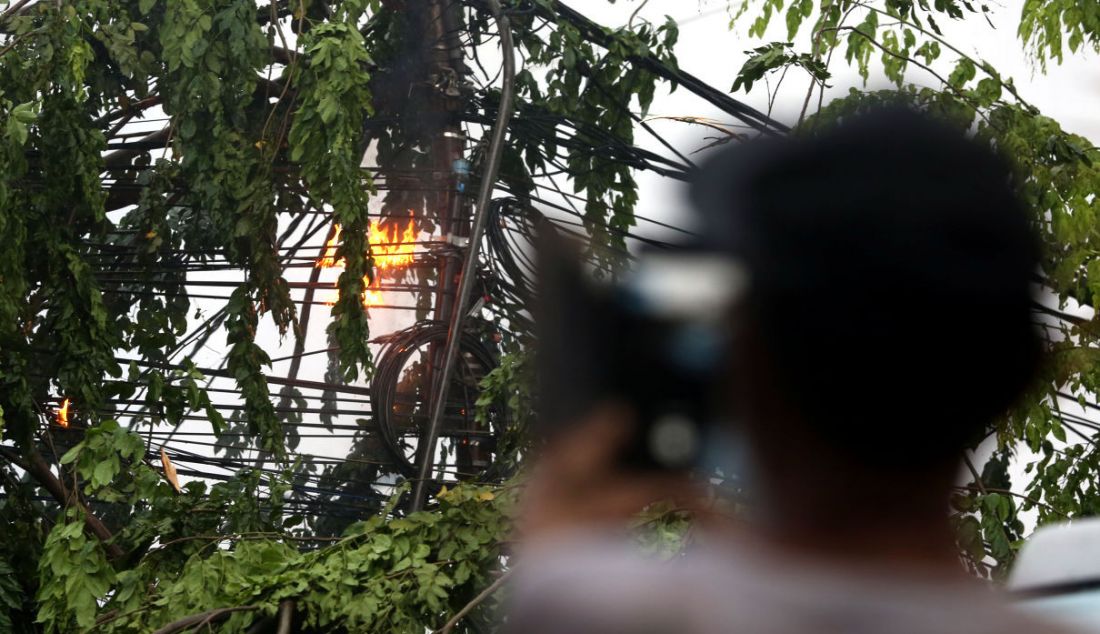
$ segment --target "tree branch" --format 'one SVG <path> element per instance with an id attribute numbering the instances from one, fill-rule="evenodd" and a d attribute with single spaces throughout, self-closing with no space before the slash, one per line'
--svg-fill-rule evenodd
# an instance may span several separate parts
<path id="1" fill-rule="evenodd" d="M 628 61 L 666 80 L 681 86 L 725 112 L 734 116 L 754 129 L 767 134 L 781 134 L 790 131 L 788 127 L 747 105 L 678 68 L 673 68 L 653 55 L 628 55 Z M 580 31 L 584 38 L 606 49 L 611 48 L 615 43 L 615 37 L 612 31 L 601 26 L 558 0 L 551 0 L 545 3 L 533 3 L 533 11 L 542 18 L 555 23 L 564 20 Z"/>
<path id="2" fill-rule="evenodd" d="M 169 139 L 169 128 L 167 127 L 149 134 L 130 144 L 138 147 L 134 149 L 116 150 L 105 154 L 103 158 L 104 168 L 108 170 L 115 169 L 123 169 L 129 167 L 132 160 L 136 157 L 149 151 L 151 147 L 163 147 Z"/>
<path id="3" fill-rule="evenodd" d="M 236 606 L 238 607 L 220 608 L 189 616 L 169 624 L 155 631 L 154 634 L 174 634 L 196 626 L 207 625 L 223 619 L 236 612 L 251 611 L 259 610 L 258 606 Z"/>
<path id="4" fill-rule="evenodd" d="M 0 455 L 28 473 L 60 503 L 66 508 L 76 506 L 83 511 L 86 530 L 100 540 L 109 558 L 113 560 L 121 559 L 125 553 L 119 545 L 112 543 L 113 536 L 110 529 L 83 504 L 68 494 L 63 484 L 52 472 L 49 466 L 37 452 L 32 453 L 26 460 L 22 459 L 16 451 L 7 447 L 0 447 Z"/>
<path id="5" fill-rule="evenodd" d="M 22 13 L 24 9 L 32 0 L 20 0 L 12 5 L 0 15 L 0 23 L 4 23 Z"/>
<path id="6" fill-rule="evenodd" d="M 432 634 L 449 634 L 459 622 L 475 608 L 495 593 L 507 581 L 516 568 L 512 568 L 504 573 L 499 577 L 452 617 L 444 626 L 437 630 Z"/>
<path id="7" fill-rule="evenodd" d="M 1026 501 L 1036 506 L 1042 507 L 1064 518 L 1069 519 L 1066 514 L 1050 505 L 1030 496 L 1006 489 L 998 488 L 987 488 L 981 490 L 974 486 L 955 486 L 956 489 L 971 491 L 977 491 L 983 494 L 995 493 L 1012 496 Z"/>
<path id="8" fill-rule="evenodd" d="M 291 630 L 293 616 L 296 603 L 294 599 L 285 599 L 280 604 L 278 616 L 278 626 L 276 634 L 290 634 Z"/>
<path id="9" fill-rule="evenodd" d="M 983 495 L 988 494 L 981 476 L 973 463 L 968 456 L 964 454 L 963 459 L 966 466 L 974 478 L 976 487 Z"/>
<path id="10" fill-rule="evenodd" d="M 943 84 L 988 124 L 993 125 L 988 117 L 963 90 L 952 84 L 928 65 L 889 49 L 865 32 L 856 27 L 844 26 L 839 26 L 827 30 L 840 31 L 844 30 L 853 32 L 864 38 L 872 45 L 883 52 L 899 60 L 915 66 L 925 71 Z"/>
<path id="11" fill-rule="evenodd" d="M 176 538 L 163 543 L 152 549 L 144 556 L 161 551 L 175 544 L 191 541 L 223 541 L 253 539 L 259 539 L 282 540 L 311 543 L 324 542 L 337 542 L 342 541 L 346 538 L 321 536 L 313 537 L 299 537 L 273 532 L 247 532 L 243 533 L 230 533 L 222 535 L 192 535 Z"/>
<path id="12" fill-rule="evenodd" d="M 133 115 L 137 113 L 161 104 L 161 97 L 158 95 L 154 95 L 129 104 L 125 107 L 110 112 L 102 116 L 95 120 L 94 126 L 101 127 L 120 117 L 127 115 Z"/>

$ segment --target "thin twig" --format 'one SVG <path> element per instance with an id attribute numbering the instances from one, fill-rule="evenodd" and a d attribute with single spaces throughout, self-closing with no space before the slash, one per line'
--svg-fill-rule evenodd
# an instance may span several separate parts
<path id="1" fill-rule="evenodd" d="M 277 533 L 254 532 L 256 533 L 238 533 L 223 535 L 197 535 L 180 537 L 168 541 L 149 551 L 148 555 L 168 548 L 173 545 L 190 541 L 211 541 L 216 542 L 233 540 L 262 539 L 282 540 L 302 542 L 335 542 L 344 541 L 345 537 L 298 537 Z"/>
<path id="2" fill-rule="evenodd" d="M 965 464 L 975 480 L 975 483 L 979 491 L 984 495 L 988 493 L 983 481 L 979 473 L 976 469 L 973 463 L 968 456 L 964 454 L 963 459 Z"/>
<path id="3" fill-rule="evenodd" d="M 987 488 L 982 493 L 996 493 L 1016 497 L 1031 503 L 1037 506 L 1040 506 L 1064 518 L 1069 518 L 1066 514 L 1056 509 L 1052 506 L 1037 499 L 1008 489 L 994 488 Z M 970 486 L 957 486 L 958 489 L 974 491 L 978 488 Z"/>
<path id="4" fill-rule="evenodd" d="M 811 74 L 811 80 L 807 92 L 798 120 L 796 127 L 801 127 L 805 119 L 813 92 L 818 83 Z M 812 47 L 812 53 L 815 61 L 820 61 L 821 55 L 821 39 L 824 31 L 829 30 L 822 25 L 817 30 L 814 35 L 814 39 Z M 856 4 L 847 10 L 837 22 L 838 26 L 843 25 L 856 6 Z M 825 19 L 824 13 L 819 20 L 818 25 Z M 830 46 L 830 53 L 829 60 L 831 60 L 831 53 L 835 46 Z M 820 83 L 824 90 L 824 79 Z M 828 62 L 825 67 L 828 68 Z"/>
<path id="5" fill-rule="evenodd" d="M 632 12 L 628 21 L 627 26 L 628 29 L 633 28 L 633 24 L 635 19 L 638 15 L 641 10 L 648 4 L 649 0 L 642 0 L 638 7 Z"/>
<path id="6" fill-rule="evenodd" d="M 765 74 L 765 80 L 768 85 L 769 94 L 768 103 L 768 107 L 766 112 L 767 116 L 771 117 L 774 107 L 775 102 L 778 96 L 780 89 L 791 66 L 789 65 L 785 65 L 778 80 L 774 92 L 770 86 L 770 82 L 767 81 L 767 77 Z"/>

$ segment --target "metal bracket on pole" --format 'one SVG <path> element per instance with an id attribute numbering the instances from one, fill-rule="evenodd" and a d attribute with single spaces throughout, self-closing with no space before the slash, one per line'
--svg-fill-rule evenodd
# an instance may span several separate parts
<path id="1" fill-rule="evenodd" d="M 414 483 L 409 508 L 411 513 L 422 509 L 426 499 L 427 486 L 432 477 L 436 448 L 446 402 L 451 373 L 458 357 L 462 331 L 467 314 L 466 305 L 476 280 L 476 270 L 480 240 L 487 222 L 490 204 L 500 166 L 506 135 L 513 111 L 515 66 L 514 49 L 509 19 L 502 11 L 499 0 L 486 0 L 487 5 L 497 23 L 501 42 L 503 61 L 502 87 L 499 111 L 492 130 L 490 143 L 480 184 L 468 247 L 451 316 L 443 361 L 431 404 L 427 430 L 420 440 L 423 444 L 417 478 Z"/>

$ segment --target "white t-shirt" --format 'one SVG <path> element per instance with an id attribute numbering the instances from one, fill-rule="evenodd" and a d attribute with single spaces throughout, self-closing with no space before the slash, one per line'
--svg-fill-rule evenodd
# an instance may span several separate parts
<path id="1" fill-rule="evenodd" d="M 1066 631 L 1029 616 L 978 580 L 911 575 L 889 570 L 860 570 L 826 567 L 753 552 L 744 545 L 700 546 L 666 562 L 649 558 L 622 541 L 586 539 L 563 542 L 526 554 L 516 571 L 507 603 L 505 632 L 509 634 L 809 634 L 1054 634 Z"/>

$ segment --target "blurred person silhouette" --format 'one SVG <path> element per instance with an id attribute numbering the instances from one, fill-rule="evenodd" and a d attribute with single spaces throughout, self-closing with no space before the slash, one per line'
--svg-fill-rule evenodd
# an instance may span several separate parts
<path id="1" fill-rule="evenodd" d="M 728 336 L 717 392 L 730 421 L 723 431 L 737 442 L 703 447 L 709 467 L 735 472 L 750 493 L 744 516 L 737 525 L 724 525 L 703 503 L 705 486 L 682 470 L 640 469 L 622 457 L 634 444 L 645 408 L 620 396 L 578 395 L 568 425 L 548 438 L 528 484 L 518 530 L 521 544 L 503 629 L 513 633 L 658 632 L 713 633 L 1052 633 L 1055 628 L 1032 620 L 964 570 L 948 515 L 948 498 L 959 475 L 963 452 L 979 441 L 1031 383 L 1040 361 L 1040 341 L 1031 319 L 1032 281 L 1038 266 L 1038 243 L 1005 161 L 957 129 L 905 108 L 885 108 L 853 116 L 817 134 L 754 141 L 721 150 L 702 168 L 691 193 L 703 237 L 688 249 L 729 258 L 745 273 L 744 289 L 723 317 Z M 635 548 L 622 529 L 643 506 L 663 499 L 696 511 L 694 538 L 683 554 L 666 561 L 651 560 Z M 629 335 L 612 331 L 551 344 L 560 354 L 547 372 L 565 374 L 583 392 L 596 374 L 568 360 L 577 348 Z M 638 348 L 629 341 L 613 351 Z"/>

